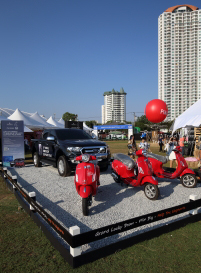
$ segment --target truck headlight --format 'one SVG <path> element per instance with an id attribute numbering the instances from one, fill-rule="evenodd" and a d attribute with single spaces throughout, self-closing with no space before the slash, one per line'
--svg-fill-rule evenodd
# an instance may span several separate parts
<path id="1" fill-rule="evenodd" d="M 67 147 L 67 151 L 70 152 L 80 152 L 81 147 Z"/>
<path id="2" fill-rule="evenodd" d="M 99 153 L 106 153 L 106 147 L 101 147 L 99 151 Z"/>

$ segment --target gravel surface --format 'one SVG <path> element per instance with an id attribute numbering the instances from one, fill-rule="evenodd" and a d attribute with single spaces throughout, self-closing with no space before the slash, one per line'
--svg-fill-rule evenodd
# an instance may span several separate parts
<path id="1" fill-rule="evenodd" d="M 100 180 L 100 186 L 91 206 L 89 212 L 89 216 L 82 216 L 82 202 L 81 198 L 76 192 L 74 184 L 74 173 L 69 177 L 64 178 L 59 176 L 57 169 L 44 164 L 41 168 L 37 168 L 32 165 L 28 165 L 24 168 L 8 169 L 12 175 L 17 175 L 19 184 L 28 192 L 36 191 L 36 199 L 44 209 L 52 215 L 63 225 L 67 228 L 76 225 L 80 227 L 81 233 L 102 227 L 132 218 L 185 203 L 189 201 L 189 195 L 195 194 L 201 199 L 201 183 L 198 183 L 196 188 L 191 189 L 183 187 L 178 180 L 159 179 L 160 196 L 158 200 L 152 201 L 147 198 L 144 193 L 143 187 L 137 188 L 121 186 L 120 184 L 116 184 L 110 174 L 111 170 L 109 166 L 108 171 L 101 173 Z M 186 213 L 154 223 L 112 236 L 102 240 L 83 246 L 81 250 L 86 251 L 109 244 L 118 240 L 150 229 L 154 226 L 159 226 L 165 223 L 170 223 L 174 219 L 188 214 Z"/>

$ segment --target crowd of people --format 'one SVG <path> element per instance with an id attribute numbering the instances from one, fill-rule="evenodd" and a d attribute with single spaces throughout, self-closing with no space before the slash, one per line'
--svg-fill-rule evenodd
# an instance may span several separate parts
<path id="1" fill-rule="evenodd" d="M 182 149 L 182 154 L 184 157 L 184 145 L 186 141 L 186 136 L 182 136 L 180 139 L 175 136 L 169 136 L 171 137 L 160 135 L 159 134 L 158 142 L 159 148 L 159 152 L 167 153 L 166 154 L 170 161 L 170 168 L 172 168 L 175 161 L 177 167 L 177 165 L 176 156 L 174 151 L 173 151 L 176 146 L 180 146 Z M 149 152 L 151 152 L 150 147 L 145 137 L 142 137 L 140 144 L 137 146 L 136 142 L 134 138 L 134 135 L 131 135 L 129 140 L 128 142 L 129 146 L 128 144 L 129 151 L 128 149 L 128 155 L 133 159 L 135 159 L 135 153 L 138 149 L 144 149 L 148 151 Z"/>

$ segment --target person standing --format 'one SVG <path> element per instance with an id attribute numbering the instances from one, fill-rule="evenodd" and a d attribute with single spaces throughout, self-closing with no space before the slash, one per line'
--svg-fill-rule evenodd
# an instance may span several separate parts
<path id="1" fill-rule="evenodd" d="M 159 152 L 162 152 L 163 140 L 163 139 L 162 135 L 161 135 L 158 140 L 159 146 Z"/>
<path id="2" fill-rule="evenodd" d="M 142 138 L 142 140 L 139 145 L 140 150 L 141 149 L 146 149 L 144 150 L 148 151 L 150 145 L 145 141 L 145 138 Z M 150 150 L 150 152 L 151 152 L 151 151 Z"/>
<path id="3" fill-rule="evenodd" d="M 186 137 L 184 134 L 184 136 L 180 138 L 180 144 L 179 142 L 181 149 L 182 147 L 182 156 L 184 156 L 184 142 L 186 141 Z"/>
<path id="4" fill-rule="evenodd" d="M 169 143 L 170 149 L 171 147 L 171 152 L 169 152 L 170 168 L 174 167 L 173 166 L 173 163 L 176 162 L 176 166 L 178 165 L 176 159 L 176 155 L 174 151 L 173 152 L 174 147 L 175 149 L 177 145 L 178 147 L 178 142 L 175 136 L 174 138 L 170 138 L 172 139 L 171 142 L 173 143 Z"/>
<path id="5" fill-rule="evenodd" d="M 130 139 L 128 142 L 128 146 L 129 144 L 133 146 L 132 147 L 131 150 L 129 147 L 128 154 L 133 160 L 135 157 L 136 156 L 132 153 L 137 151 L 137 147 L 134 137 L 134 135 L 132 135 L 131 134 Z"/>

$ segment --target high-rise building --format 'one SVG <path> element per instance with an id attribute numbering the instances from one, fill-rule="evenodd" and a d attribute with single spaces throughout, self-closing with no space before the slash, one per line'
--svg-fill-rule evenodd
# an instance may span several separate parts
<path id="1" fill-rule="evenodd" d="M 109 121 L 124 122 L 126 119 L 126 94 L 128 93 L 125 93 L 123 87 L 122 89 L 121 87 L 120 92 L 116 91 L 113 89 L 112 91 L 104 92 L 103 97 L 104 95 L 104 105 L 102 105 L 102 124 L 104 124 L 108 122 Z"/>
<path id="2" fill-rule="evenodd" d="M 190 5 L 178 5 L 169 8 L 159 16 L 158 21 L 158 98 L 165 101 L 168 107 L 168 115 L 167 120 L 173 120 L 182 113 L 199 99 L 201 98 L 201 10 L 194 6 Z"/>

